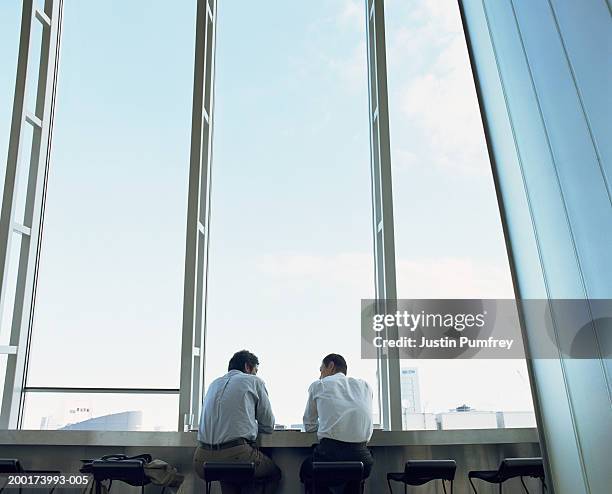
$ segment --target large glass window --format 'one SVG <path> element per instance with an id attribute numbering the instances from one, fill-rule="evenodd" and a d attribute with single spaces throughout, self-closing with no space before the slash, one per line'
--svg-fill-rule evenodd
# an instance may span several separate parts
<path id="1" fill-rule="evenodd" d="M 196 2 L 141 2 L 64 0 L 61 60 L 39 272 L 22 422 L 22 428 L 62 429 L 175 430 L 177 426 L 189 155 L 191 128 Z M 215 98 L 206 321 L 205 386 L 225 372 L 234 351 L 247 348 L 260 357 L 260 375 L 266 382 L 279 425 L 300 425 L 309 384 L 318 378 L 321 358 L 332 351 L 347 357 L 349 375 L 367 379 L 375 393 L 374 422 L 379 423 L 377 361 L 360 359 L 360 299 L 374 299 L 373 250 L 365 6 L 363 1 L 324 2 L 315 9 L 308 3 L 273 0 L 262 6 L 252 2 L 220 2 L 218 7 Z M 513 298 L 513 291 L 495 194 L 458 8 L 454 0 L 387 0 L 385 10 L 397 281 L 397 298 Z M 400 362 L 402 420 L 405 430 L 535 426 L 525 361 L 508 360 L 417 360 Z M 0 75 L 0 186 L 4 179 L 19 37 L 20 1 L 0 3 Z M 10 287 L 0 321 L 0 345 L 6 345 L 12 308 Z M 15 277 L 19 243 L 14 244 L 8 277 Z M 35 59 L 40 49 L 40 31 L 32 32 Z M 1 385 L 7 358 L 0 354 Z M 32 137 L 25 132 L 22 145 L 28 148 Z"/>
<path id="2" fill-rule="evenodd" d="M 397 298 L 513 298 L 512 284 L 492 176 L 459 12 L 456 0 L 385 1 L 391 145 L 393 180 L 397 282 Z M 402 362 L 401 379 L 404 428 L 487 428 L 501 426 L 536 426 L 525 362 L 516 360 L 418 360 Z"/>
<path id="3" fill-rule="evenodd" d="M 81 417 L 66 415 L 66 410 L 81 408 L 90 409 L 91 419 L 116 412 L 144 413 L 143 427 L 150 429 L 176 429 L 178 395 L 156 400 L 145 395 L 99 394 L 46 395 L 40 388 L 119 388 L 178 389 L 179 383 L 185 232 L 195 29 L 195 2 L 180 2 L 168 9 L 168 2 L 86 2 L 66 0 L 64 4 L 62 50 L 38 287 L 27 386 L 34 391 L 26 393 L 24 427 L 63 427 Z M 106 423 L 103 419 L 88 423 L 94 428 Z"/>
<path id="4" fill-rule="evenodd" d="M 309 384 L 319 377 L 319 364 L 325 355 L 334 351 L 347 357 L 349 374 L 368 380 L 376 392 L 376 362 L 360 359 L 360 299 L 374 297 L 367 102 L 367 61 L 365 47 L 365 9 L 361 2 L 323 2 L 313 9 L 311 3 L 268 1 L 265 9 L 252 2 L 224 2 L 219 5 L 216 70 L 214 152 L 212 180 L 211 229 L 205 384 L 226 372 L 231 353 L 246 347 L 261 359 L 259 375 L 265 380 L 279 425 L 301 424 Z"/>
<path id="5" fill-rule="evenodd" d="M 28 411 L 24 418 L 22 429 L 100 430 L 135 431 L 175 430 L 177 413 L 176 397 L 166 394 L 103 393 L 43 392 L 31 392 L 26 395 L 25 407 Z"/>

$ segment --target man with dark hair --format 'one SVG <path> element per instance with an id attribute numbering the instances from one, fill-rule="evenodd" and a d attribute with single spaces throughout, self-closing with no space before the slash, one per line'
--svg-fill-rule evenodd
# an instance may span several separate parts
<path id="1" fill-rule="evenodd" d="M 258 369 L 259 361 L 256 355 L 251 353 L 246 350 L 242 350 L 235 353 L 230 360 L 228 366 L 228 372 L 234 370 L 238 370 L 242 372 L 246 372 L 250 374 L 256 374 Z M 254 368 L 256 371 L 252 372 Z"/>
<path id="2" fill-rule="evenodd" d="M 313 449 L 313 455 L 303 462 L 300 473 L 301 480 L 308 486 L 312 481 L 312 461 L 361 461 L 364 466 L 364 479 L 369 476 L 373 463 L 372 455 L 366 444 L 373 432 L 372 413 L 373 392 L 366 381 L 347 377 L 347 365 L 344 358 L 337 354 L 329 354 L 324 358 L 320 367 L 320 378 L 309 387 L 307 403 L 303 419 L 306 432 L 316 432 L 320 443 Z M 346 483 L 344 490 L 346 494 L 360 492 L 359 482 Z M 316 492 L 325 492 L 318 487 Z"/>
<path id="3" fill-rule="evenodd" d="M 333 370 L 337 371 L 335 372 L 330 371 L 329 375 L 339 372 L 343 373 L 346 377 L 347 373 L 347 364 L 345 360 L 341 355 L 337 354 L 330 354 L 323 358 L 323 368 L 329 368 L 330 364 L 334 364 Z M 322 369 L 319 370 L 323 373 Z"/>
<path id="4" fill-rule="evenodd" d="M 266 492 L 275 492 L 281 474 L 280 470 L 271 459 L 260 451 L 255 443 L 258 433 L 272 433 L 274 426 L 274 418 L 264 381 L 256 376 L 260 362 L 255 355 L 245 350 L 234 353 L 229 362 L 227 374 L 214 380 L 210 385 L 204 399 L 200 420 L 198 438 L 199 445 L 194 454 L 194 467 L 198 476 L 203 477 L 203 463 L 207 461 L 238 462 L 253 462 L 255 466 L 255 477 L 259 480 L 269 480 L 273 488 L 266 486 Z M 240 493 L 240 487 L 224 481 L 221 486 L 223 494 Z"/>

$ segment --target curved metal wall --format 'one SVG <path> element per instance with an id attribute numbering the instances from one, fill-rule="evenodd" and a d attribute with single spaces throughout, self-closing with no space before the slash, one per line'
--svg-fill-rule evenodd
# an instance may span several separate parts
<path id="1" fill-rule="evenodd" d="M 516 292 L 518 298 L 579 299 L 584 316 L 596 320 L 593 299 L 612 299 L 612 147 L 610 138 L 612 107 L 612 26 L 609 4 L 601 0 L 459 0 L 472 62 L 512 266 Z M 592 359 L 570 359 L 560 353 L 557 359 L 532 359 L 529 364 L 542 448 L 548 460 L 548 476 L 555 493 L 607 493 L 612 481 L 608 455 L 612 437 L 612 334 L 594 322 L 586 333 Z M 543 329 L 528 312 L 523 314 L 524 344 L 531 353 L 540 343 Z M 561 324 L 553 301 L 550 316 Z"/>

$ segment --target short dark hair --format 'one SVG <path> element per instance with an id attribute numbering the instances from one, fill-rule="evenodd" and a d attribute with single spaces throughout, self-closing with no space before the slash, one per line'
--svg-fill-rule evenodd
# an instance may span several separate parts
<path id="1" fill-rule="evenodd" d="M 242 350 L 235 353 L 230 360 L 228 367 L 228 371 L 235 370 L 239 370 L 243 372 L 246 364 L 250 367 L 254 367 L 260 363 L 256 355 L 246 350 Z"/>
<path id="2" fill-rule="evenodd" d="M 346 375 L 347 373 L 347 364 L 345 359 L 341 355 L 332 353 L 323 358 L 323 364 L 327 368 L 332 361 L 335 365 L 335 368 Z"/>

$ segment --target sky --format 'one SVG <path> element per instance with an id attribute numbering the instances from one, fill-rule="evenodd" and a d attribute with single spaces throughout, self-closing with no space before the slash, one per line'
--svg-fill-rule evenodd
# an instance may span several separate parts
<path id="1" fill-rule="evenodd" d="M 346 355 L 350 374 L 376 385 L 376 362 L 360 359 L 359 299 L 374 297 L 364 1 L 330 0 L 313 9 L 305 2 L 241 2 L 221 1 L 218 17 L 205 384 L 223 373 L 233 352 L 246 347 L 257 354 L 279 424 L 300 423 L 308 385 L 317 378 L 321 358 L 332 351 Z M 175 2 L 173 9 L 164 8 L 164 2 L 106 2 L 102 4 L 65 0 L 61 68 L 29 385 L 44 386 L 178 387 L 181 314 L 195 8 L 194 1 Z M 455 1 L 389 0 L 385 4 L 398 297 L 408 298 L 501 298 L 513 295 L 491 174 L 457 6 Z M 481 410 L 530 410 L 532 406 L 524 361 L 402 361 L 405 366 L 418 367 L 423 411 L 441 412 L 465 403 Z M 5 157 L 12 99 L 19 17 L 17 0 L 4 0 L 0 6 L 0 64 L 10 70 L 0 70 L 0 151 Z M 31 395 L 25 411 L 32 428 L 53 405 L 58 415 L 75 401 Z M 153 396 L 147 424 L 175 423 L 175 398 Z M 80 397 L 106 413 L 129 405 L 121 398 Z M 483 391 L 504 388 L 504 393 Z"/>

